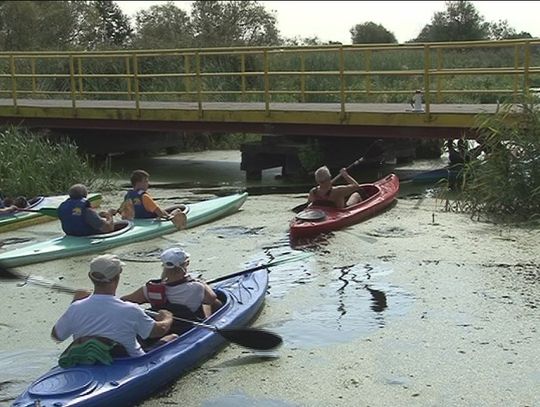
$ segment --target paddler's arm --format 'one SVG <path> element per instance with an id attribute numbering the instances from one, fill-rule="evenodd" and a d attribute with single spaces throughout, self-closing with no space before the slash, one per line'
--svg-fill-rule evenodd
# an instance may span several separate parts
<path id="1" fill-rule="evenodd" d="M 155 321 L 154 326 L 149 336 L 150 338 L 162 337 L 168 333 L 170 329 L 173 322 L 173 315 L 170 311 L 166 310 L 159 310 L 158 314 Z"/>
<path id="2" fill-rule="evenodd" d="M 126 301 L 127 301 L 139 304 L 143 304 L 148 302 L 144 294 L 144 291 L 142 287 L 135 291 L 130 294 L 120 297 L 121 300 Z"/>
<path id="3" fill-rule="evenodd" d="M 349 175 L 345 167 L 340 170 L 340 174 L 349 185 L 354 186 L 357 188 L 360 186 L 358 182 L 352 177 Z"/>

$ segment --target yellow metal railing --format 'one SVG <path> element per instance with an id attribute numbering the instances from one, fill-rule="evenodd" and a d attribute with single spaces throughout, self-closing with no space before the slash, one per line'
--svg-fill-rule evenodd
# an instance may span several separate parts
<path id="1" fill-rule="evenodd" d="M 224 48 L 157 50 L 129 50 L 98 52 L 0 52 L 0 98 L 11 100 L 14 108 L 27 99 L 55 99 L 70 100 L 73 109 L 80 108 L 80 100 L 128 100 L 138 112 L 145 101 L 179 101 L 196 103 L 201 118 L 206 102 L 262 102 L 268 115 L 272 110 L 272 104 L 278 102 L 305 103 L 338 103 L 343 117 L 350 103 L 408 102 L 416 89 L 423 89 L 426 115 L 430 113 L 432 103 L 482 103 L 506 97 L 516 98 L 528 94 L 531 86 L 540 87 L 540 39 L 483 41 L 451 43 L 348 45 L 337 45 L 304 47 Z"/>

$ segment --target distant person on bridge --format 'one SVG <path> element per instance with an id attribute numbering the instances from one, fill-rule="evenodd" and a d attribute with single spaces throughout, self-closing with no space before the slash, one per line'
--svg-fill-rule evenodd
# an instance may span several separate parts
<path id="1" fill-rule="evenodd" d="M 147 191 L 149 187 L 149 180 L 150 176 L 148 172 L 139 169 L 134 171 L 131 176 L 132 189 L 125 194 L 124 201 L 119 209 L 123 219 L 127 219 L 131 220 L 134 218 L 169 218 L 175 215 L 176 213 L 185 209 L 185 205 L 177 205 L 171 208 L 163 209 L 156 203 Z"/>
<path id="2" fill-rule="evenodd" d="M 87 195 L 87 189 L 85 185 L 81 184 L 75 184 L 69 188 L 69 198 L 60 204 L 58 211 L 58 215 L 61 222 L 62 228 L 66 235 L 81 236 L 86 236 L 103 233 L 108 233 L 114 231 L 114 222 L 113 217 L 116 211 L 111 209 L 107 211 L 96 212 L 91 206 L 90 202 L 86 199 Z"/>
<path id="3" fill-rule="evenodd" d="M 310 190 L 308 198 L 308 203 L 313 204 L 331 206 L 338 208 L 343 208 L 361 202 L 362 198 L 358 191 L 360 186 L 356 180 L 350 176 L 345 168 L 340 169 L 340 175 L 347 181 L 347 185 L 332 185 L 332 179 L 330 171 L 325 165 L 316 170 L 314 176 L 318 185 Z"/>

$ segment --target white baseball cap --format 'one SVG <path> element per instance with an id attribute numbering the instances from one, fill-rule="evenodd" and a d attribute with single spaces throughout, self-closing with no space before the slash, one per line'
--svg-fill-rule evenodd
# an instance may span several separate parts
<path id="1" fill-rule="evenodd" d="M 173 247 L 163 251 L 160 257 L 164 268 L 169 268 L 167 269 L 183 266 L 189 259 L 190 255 L 182 249 L 178 247 Z"/>
<path id="2" fill-rule="evenodd" d="M 118 275 L 122 272 L 122 267 L 126 265 L 115 255 L 110 254 L 106 254 L 95 257 L 90 263 L 90 269 L 89 276 L 93 281 L 100 282 L 110 282 Z"/>

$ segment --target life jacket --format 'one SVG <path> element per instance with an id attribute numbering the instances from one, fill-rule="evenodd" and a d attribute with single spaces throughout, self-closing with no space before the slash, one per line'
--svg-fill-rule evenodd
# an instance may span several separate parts
<path id="1" fill-rule="evenodd" d="M 69 198 L 58 206 L 58 216 L 61 222 L 62 228 L 67 235 L 84 236 L 92 235 L 101 232 L 85 222 L 85 213 L 91 205 L 89 201 L 86 198 L 78 199 Z"/>
<path id="2" fill-rule="evenodd" d="M 146 283 L 146 286 L 148 299 L 152 307 L 156 309 L 163 308 L 167 302 L 166 291 L 166 286 L 162 283 L 160 279 L 151 280 Z"/>
<path id="3" fill-rule="evenodd" d="M 144 208 L 142 200 L 142 196 L 147 193 L 143 190 L 130 190 L 125 194 L 124 200 L 131 200 L 135 213 L 135 218 L 156 218 L 157 216 L 155 213 L 148 211 Z"/>
<path id="4" fill-rule="evenodd" d="M 176 286 L 193 280 L 189 277 L 186 279 L 172 283 L 162 283 L 160 279 L 149 280 L 146 284 L 147 296 L 153 310 L 165 309 L 170 311 L 174 316 L 192 320 L 200 320 L 204 319 L 204 313 L 202 305 L 194 312 L 189 309 L 186 305 L 170 303 L 167 298 L 166 293 L 166 287 Z"/>

